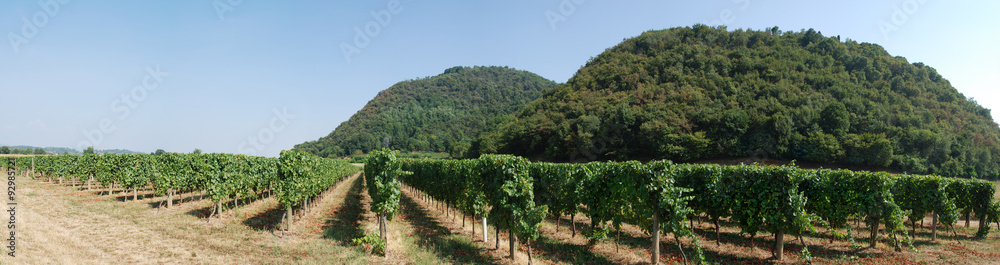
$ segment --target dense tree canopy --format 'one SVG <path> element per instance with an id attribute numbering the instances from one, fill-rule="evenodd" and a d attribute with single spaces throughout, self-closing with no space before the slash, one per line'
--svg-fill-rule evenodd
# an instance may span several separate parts
<path id="1" fill-rule="evenodd" d="M 482 153 L 510 153 L 545 160 L 580 161 L 614 159 L 667 159 L 685 161 L 731 157 L 761 156 L 890 168 L 911 173 L 996 179 L 1000 171 L 1000 149 L 997 126 L 988 110 L 962 95 L 931 67 L 892 56 L 879 45 L 825 36 L 814 30 L 780 32 L 776 27 L 765 31 L 743 30 L 728 31 L 725 27 L 697 26 L 651 31 L 629 39 L 593 58 L 569 80 L 523 108 L 492 132 L 481 136 L 469 148 L 470 157 Z"/>
<path id="2" fill-rule="evenodd" d="M 422 151 L 449 152 L 457 156 L 462 156 L 472 141 L 483 131 L 500 123 L 501 119 L 529 102 L 540 97 L 543 91 L 554 87 L 556 83 L 529 72 L 503 67 L 454 67 L 437 76 L 401 82 L 381 92 L 362 109 L 328 135 L 317 140 L 297 145 L 295 149 L 305 151 L 323 157 L 341 156 L 374 150 L 385 147 L 405 151 Z"/>

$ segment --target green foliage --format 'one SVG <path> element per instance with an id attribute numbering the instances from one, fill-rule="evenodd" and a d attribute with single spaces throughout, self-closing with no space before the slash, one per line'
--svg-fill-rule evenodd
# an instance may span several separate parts
<path id="1" fill-rule="evenodd" d="M 149 179 L 152 175 L 152 165 L 146 155 L 130 154 L 103 154 L 98 162 L 98 168 L 95 178 L 103 185 L 110 185 L 113 183 L 118 183 L 124 188 L 128 189 L 137 188 L 147 184 Z M 51 169 L 60 167 L 58 159 L 53 159 L 53 161 L 46 163 L 46 167 L 42 172 L 50 171 Z M 53 172 L 58 174 L 58 171 Z"/>
<path id="2" fill-rule="evenodd" d="M 729 207 L 732 213 L 732 219 L 739 225 L 743 232 L 752 236 L 762 229 L 774 233 L 781 231 L 795 235 L 812 230 L 811 215 L 807 213 L 805 205 L 807 201 L 805 194 L 798 190 L 798 183 L 803 180 L 804 175 L 798 173 L 796 169 L 791 167 L 752 166 L 741 165 L 724 168 L 722 184 L 727 191 L 726 195 L 729 199 Z"/>
<path id="3" fill-rule="evenodd" d="M 697 25 L 689 27 L 650 31 L 611 47 L 589 61 L 565 84 L 557 86 L 472 143 L 472 153 L 504 153 L 545 160 L 581 162 L 600 160 L 665 159 L 684 161 L 730 157 L 761 156 L 890 168 L 910 173 L 994 179 L 1000 175 L 1000 132 L 988 110 L 961 94 L 933 68 L 891 55 L 878 45 L 824 36 L 815 30 L 775 34 L 770 30 L 732 30 Z"/>
<path id="4" fill-rule="evenodd" d="M 171 188 L 179 189 L 183 187 L 190 187 L 187 183 L 186 179 L 195 176 L 189 156 L 175 153 L 168 153 L 156 157 L 157 161 L 156 173 L 153 179 L 153 184 L 156 188 L 156 194 L 159 195 L 165 194 Z"/>
<path id="5" fill-rule="evenodd" d="M 535 163 L 528 164 L 528 170 L 534 181 L 533 193 L 536 205 L 547 205 L 551 214 L 558 216 L 576 214 L 580 209 L 584 175 L 590 172 L 585 167 L 579 164 Z"/>
<path id="6" fill-rule="evenodd" d="M 469 151 L 470 142 L 483 131 L 495 126 L 504 120 L 504 116 L 511 114 L 523 105 L 541 96 L 542 92 L 555 86 L 554 82 L 528 72 L 505 67 L 454 67 L 437 76 L 401 82 L 381 92 L 362 109 L 328 135 L 317 140 L 296 145 L 295 150 L 305 151 L 321 157 L 341 157 L 349 155 L 356 150 L 364 153 L 382 148 L 388 148 L 405 151 L 451 152 L 457 156 Z"/>
<path id="7" fill-rule="evenodd" d="M 825 107 L 820 114 L 819 126 L 827 133 L 835 136 L 840 137 L 847 133 L 850 126 L 849 114 L 845 106 L 840 102 L 834 101 Z"/>
<path id="8" fill-rule="evenodd" d="M 278 167 L 278 159 L 254 157 L 236 154 L 207 154 L 205 155 L 189 155 L 195 157 L 199 156 L 203 159 L 199 169 L 207 178 L 207 189 L 214 202 L 219 202 L 239 196 L 245 198 L 279 185 Z M 278 201 L 282 203 L 282 196 L 287 190 L 278 189 Z"/>
<path id="9" fill-rule="evenodd" d="M 384 256 L 385 254 L 385 241 L 382 240 L 379 235 L 375 233 L 372 233 L 360 238 L 352 239 L 353 244 L 357 246 L 364 246 L 367 250 L 367 248 L 371 248 L 372 253 L 377 255 Z"/>
<path id="10" fill-rule="evenodd" d="M 370 208 L 372 212 L 382 214 L 386 216 L 388 220 L 391 220 L 400 207 L 399 201 L 401 196 L 400 183 L 397 179 L 400 176 L 409 173 L 401 170 L 401 165 L 396 156 L 398 151 L 384 149 L 372 151 L 368 155 L 364 170 L 368 192 L 373 201 Z"/>
<path id="11" fill-rule="evenodd" d="M 893 147 L 891 141 L 882 134 L 872 134 L 866 133 L 861 135 L 853 134 L 849 134 L 844 137 L 842 141 L 846 154 L 846 158 L 847 162 L 857 165 L 875 166 L 884 167 L 889 166 L 892 161 Z M 953 176 L 958 174 L 949 174 Z"/>
<path id="12" fill-rule="evenodd" d="M 807 247 L 804 247 L 800 252 L 800 256 L 804 263 L 807 264 L 812 264 L 813 260 L 813 257 Z"/>
<path id="13" fill-rule="evenodd" d="M 832 162 L 841 158 L 844 154 L 844 152 L 836 137 L 832 135 L 820 132 L 812 132 L 807 135 L 805 139 L 801 140 L 800 144 L 798 144 L 797 149 L 805 160 L 821 162 Z"/>
<path id="14" fill-rule="evenodd" d="M 276 189 L 276 195 L 279 202 L 285 208 L 299 204 L 309 198 L 317 196 L 338 181 L 359 171 L 358 167 L 349 164 L 342 160 L 320 158 L 300 151 L 284 150 L 278 159 L 279 166 Z"/>
<path id="15" fill-rule="evenodd" d="M 949 226 L 954 225 L 958 220 L 959 214 L 959 210 L 954 202 L 947 193 L 947 188 L 953 181 L 949 179 L 936 176 L 918 176 L 902 175 L 897 177 L 893 191 L 894 196 L 901 209 L 909 212 L 908 218 L 913 225 L 917 220 L 922 220 L 929 213 L 933 212 L 939 215 L 939 222 Z"/>
<path id="16" fill-rule="evenodd" d="M 704 213 L 714 220 L 727 217 L 730 215 L 728 207 L 727 191 L 723 189 L 723 172 L 724 166 L 712 165 L 679 164 L 674 166 L 672 171 L 673 177 L 676 186 L 687 188 L 688 190 L 684 192 L 682 196 L 691 198 L 688 202 L 694 213 Z"/>
<path id="17" fill-rule="evenodd" d="M 548 212 L 548 205 L 537 206 L 534 201 L 533 186 L 533 180 L 527 171 L 528 160 L 523 158 L 507 155 L 484 155 L 479 158 L 479 170 L 482 174 L 483 186 L 487 204 L 494 206 L 489 210 L 489 215 L 499 227 L 514 231 L 517 236 L 524 239 L 533 240 L 537 239 L 541 222 Z"/>
<path id="18" fill-rule="evenodd" d="M 418 159 L 407 159 L 402 162 L 402 168 L 413 173 L 409 175 L 405 175 L 400 179 L 409 185 L 425 192 L 434 199 L 456 206 L 466 214 L 485 217 L 489 213 L 481 175 L 479 171 L 479 160 L 440 160 Z"/>

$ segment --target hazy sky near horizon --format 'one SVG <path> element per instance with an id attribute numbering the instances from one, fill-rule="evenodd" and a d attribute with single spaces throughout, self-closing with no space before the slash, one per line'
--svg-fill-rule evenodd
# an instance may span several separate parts
<path id="1" fill-rule="evenodd" d="M 150 153 L 158 148 L 171 152 L 202 151 L 276 156 L 282 150 L 327 135 L 381 91 L 400 81 L 436 75 L 453 66 L 496 65 L 530 71 L 561 83 L 569 79 L 588 59 L 621 42 L 649 30 L 702 24 L 761 30 L 777 25 L 783 31 L 813 28 L 828 36 L 880 44 L 891 54 L 932 66 L 961 92 L 997 114 L 1000 109 L 1000 52 L 995 48 L 1000 41 L 999 1 L 880 0 L 876 1 L 596 1 L 592 0 L 440 1 L 256 1 L 252 0 L 180 1 L 88 1 L 44 0 L 40 1 L 0 1 L 0 64 L 0 145 L 66 146 L 75 148 L 92 145 L 99 149 L 128 149 Z"/>

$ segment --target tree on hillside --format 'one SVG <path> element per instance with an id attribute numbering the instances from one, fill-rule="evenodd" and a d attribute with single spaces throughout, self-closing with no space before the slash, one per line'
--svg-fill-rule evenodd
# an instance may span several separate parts
<path id="1" fill-rule="evenodd" d="M 162 155 L 166 153 L 163 149 L 158 149 L 152 154 L 155 155 Z"/>
<path id="2" fill-rule="evenodd" d="M 0 147 L 0 154 L 11 154 L 11 149 L 7 146 L 4 146 Z"/>
<path id="3" fill-rule="evenodd" d="M 202 152 L 202 150 L 197 148 L 191 153 L 196 154 L 201 154 Z"/>
<path id="4" fill-rule="evenodd" d="M 46 151 L 42 148 L 37 148 L 34 150 L 34 154 L 37 155 L 45 155 L 46 153 Z"/>
<path id="5" fill-rule="evenodd" d="M 844 104 L 837 101 L 835 101 L 826 106 L 820 114 L 821 118 L 820 125 L 826 133 L 831 134 L 839 138 L 844 136 L 848 131 L 850 124 L 849 116 Z"/>

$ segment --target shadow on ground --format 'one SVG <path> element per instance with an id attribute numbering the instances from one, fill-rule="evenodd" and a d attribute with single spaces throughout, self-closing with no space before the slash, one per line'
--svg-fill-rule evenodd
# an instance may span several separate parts
<path id="1" fill-rule="evenodd" d="M 431 218 L 427 211 L 419 206 L 408 196 L 402 196 L 400 203 L 401 205 L 400 214 L 406 216 L 405 220 L 413 226 L 420 241 L 416 243 L 421 247 L 427 248 L 435 252 L 436 255 L 444 259 L 448 259 L 460 264 L 497 264 L 492 258 L 483 254 L 483 251 L 473 244 L 471 240 L 462 240 L 461 235 L 452 235 L 449 229 L 440 225 L 439 223 Z"/>
<path id="2" fill-rule="evenodd" d="M 351 239 L 363 237 L 364 233 L 361 228 L 361 218 L 364 211 L 361 200 L 362 198 L 363 178 L 355 178 L 349 189 L 346 193 L 345 201 L 338 209 L 334 209 L 330 219 L 323 224 L 324 238 L 335 240 L 340 242 L 344 245 L 352 245 Z"/>

